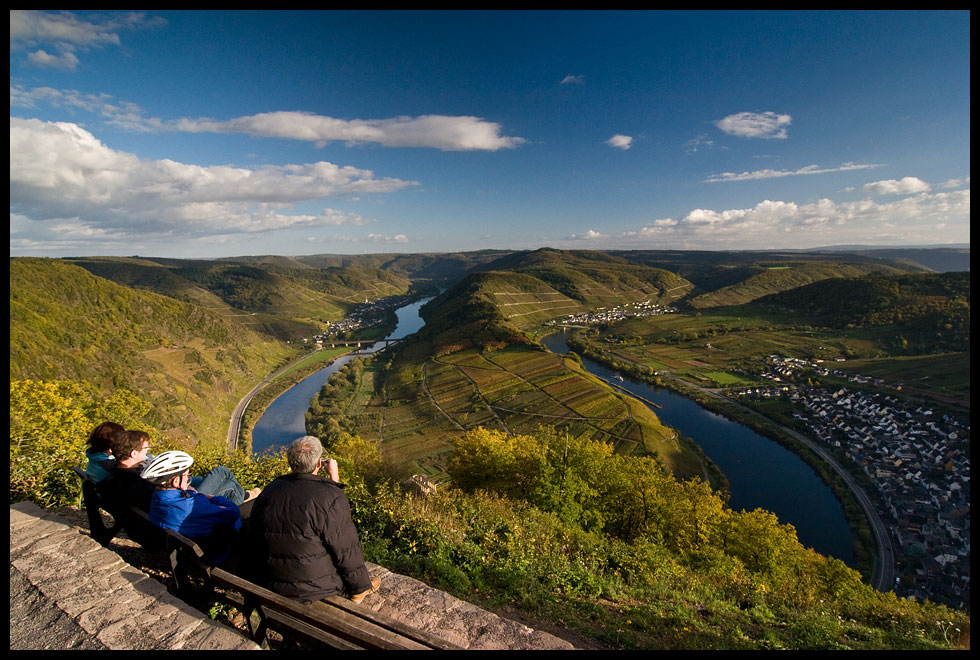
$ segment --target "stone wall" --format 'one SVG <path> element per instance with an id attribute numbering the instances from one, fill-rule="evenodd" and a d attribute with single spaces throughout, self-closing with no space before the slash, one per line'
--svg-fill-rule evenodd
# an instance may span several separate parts
<path id="1" fill-rule="evenodd" d="M 41 509 L 28 501 L 10 505 L 11 649 L 259 649 L 236 629 L 217 623 L 169 593 L 162 584 L 89 537 L 88 533 L 56 514 Z M 372 576 L 382 576 L 381 587 L 361 604 L 468 649 L 534 649 L 569 650 L 573 645 L 550 634 L 498 616 L 406 576 L 395 574 L 380 566 L 368 564 Z"/>

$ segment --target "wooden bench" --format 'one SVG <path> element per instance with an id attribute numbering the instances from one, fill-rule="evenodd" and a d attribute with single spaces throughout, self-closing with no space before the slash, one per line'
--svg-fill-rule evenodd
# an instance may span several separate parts
<path id="1" fill-rule="evenodd" d="M 461 648 L 338 595 L 308 605 L 282 596 L 253 583 L 221 567 L 210 565 L 201 547 L 194 541 L 173 530 L 164 530 L 151 524 L 146 513 L 132 506 L 121 510 L 103 502 L 92 478 L 79 468 L 72 468 L 82 481 L 83 495 L 92 537 L 106 546 L 122 528 L 131 536 L 130 528 L 138 529 L 141 546 L 150 551 L 164 551 L 169 554 L 172 574 L 180 597 L 205 609 L 217 599 L 242 610 L 248 624 L 249 636 L 262 646 L 268 647 L 268 630 L 274 630 L 287 639 L 309 648 L 401 650 L 452 650 Z M 104 510 L 114 517 L 114 525 L 106 528 L 100 510 Z"/>
<path id="2" fill-rule="evenodd" d="M 192 572 L 198 575 L 206 574 L 207 567 L 202 549 L 193 541 L 171 530 L 164 530 L 150 521 L 147 513 L 136 507 L 129 505 L 119 506 L 105 502 L 97 490 L 95 479 L 76 466 L 73 470 L 82 482 L 83 500 L 92 537 L 102 545 L 107 546 L 120 531 L 124 530 L 129 538 L 151 553 L 166 553 L 169 557 L 170 564 L 178 595 L 189 600 L 201 600 L 205 595 L 194 590 L 191 579 Z M 113 525 L 107 527 L 102 515 L 103 510 L 113 517 Z M 206 592 L 212 591 L 207 587 Z"/>

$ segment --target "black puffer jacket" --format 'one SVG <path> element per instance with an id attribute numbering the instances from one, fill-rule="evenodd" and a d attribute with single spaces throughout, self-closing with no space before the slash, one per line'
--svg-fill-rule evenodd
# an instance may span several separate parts
<path id="1" fill-rule="evenodd" d="M 255 502 L 248 520 L 248 571 L 253 581 L 277 593 L 305 602 L 311 602 L 338 593 L 359 593 L 370 588 L 370 578 L 365 564 L 356 529 L 351 518 L 350 504 L 340 485 L 327 478 L 311 474 L 289 474 L 276 479 L 263 490 Z"/>

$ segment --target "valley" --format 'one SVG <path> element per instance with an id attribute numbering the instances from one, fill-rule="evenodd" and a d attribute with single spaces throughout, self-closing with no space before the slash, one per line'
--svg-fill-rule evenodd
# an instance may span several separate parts
<path id="1" fill-rule="evenodd" d="M 853 372 L 869 378 L 862 388 L 886 387 L 891 394 L 950 415 L 969 413 L 969 273 L 937 273 L 907 260 L 886 260 L 853 254 L 603 253 L 542 249 L 532 252 L 345 257 L 245 258 L 214 263 L 143 259 L 11 260 L 11 380 L 72 378 L 107 394 L 122 386 L 147 403 L 146 425 L 177 446 L 221 446 L 234 405 L 267 375 L 293 362 L 295 368 L 261 393 L 246 411 L 245 434 L 276 394 L 347 349 L 309 352 L 317 340 L 328 347 L 333 339 L 381 337 L 390 322 L 384 314 L 349 325 L 361 309 L 382 309 L 413 297 L 438 294 L 421 309 L 426 324 L 409 338 L 373 355 L 351 358 L 311 402 L 305 429 L 331 445 L 352 437 L 376 447 L 390 479 L 422 475 L 438 486 L 453 482 L 450 467 L 460 438 L 483 432 L 511 438 L 535 438 L 545 426 L 572 443 L 598 443 L 619 456 L 652 460 L 681 483 L 704 482 L 723 493 L 727 479 L 698 446 L 662 421 L 657 409 L 584 368 L 581 355 L 629 376 L 704 401 L 699 392 L 730 396 L 731 406 L 716 398 L 715 410 L 738 420 L 736 392 L 789 384 L 771 379 L 775 356 L 829 367 L 793 377 L 799 387 L 843 386 Z M 926 585 L 965 563 L 946 550 L 940 568 L 895 547 L 904 585 L 936 598 Z M 757 427 L 764 433 L 793 419 L 788 408 L 738 398 L 771 420 Z M 834 489 L 858 533 L 859 563 L 870 571 L 860 513 L 848 503 L 847 489 Z M 562 325 L 570 327 L 572 352 L 561 356 L 541 347 L 541 339 Z M 61 334 L 40 320 L 51 318 L 93 319 L 109 310 L 105 321 Z M 960 581 L 945 595 L 955 604 L 964 592 Z M 968 448 L 969 425 L 960 430 L 961 445 Z M 968 459 L 962 477 L 968 494 Z"/>

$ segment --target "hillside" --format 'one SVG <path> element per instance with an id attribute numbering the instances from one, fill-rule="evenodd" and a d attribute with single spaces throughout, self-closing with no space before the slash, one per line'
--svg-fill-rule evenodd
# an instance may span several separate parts
<path id="1" fill-rule="evenodd" d="M 68 260 L 100 276 L 126 286 L 148 290 L 199 305 L 225 317 L 235 317 L 258 332 L 280 339 L 299 339 L 322 330 L 324 322 L 340 320 L 359 303 L 408 292 L 412 283 L 403 276 L 372 267 L 333 267 L 315 268 L 287 257 L 257 257 L 242 263 L 231 260 L 189 260 L 146 258 L 110 258 L 95 257 Z"/>
<path id="2" fill-rule="evenodd" d="M 859 277 L 873 273 L 886 274 L 899 274 L 903 270 L 889 265 L 869 264 L 863 265 L 824 261 L 758 261 L 749 266 L 737 268 L 730 283 L 723 284 L 724 272 L 705 272 L 704 286 L 710 290 L 689 300 L 690 306 L 696 309 L 744 304 L 765 296 L 802 287 L 817 281 L 833 278 L 843 279 Z"/>
<path id="3" fill-rule="evenodd" d="M 650 409 L 624 396 L 585 372 L 577 361 L 544 352 L 530 333 L 549 319 L 636 300 L 669 300 L 691 286 L 670 272 L 637 265 L 599 253 L 570 253 L 548 250 L 507 255 L 462 278 L 421 309 L 427 325 L 392 352 L 384 353 L 384 363 L 350 375 L 347 382 L 325 388 L 308 421 L 308 428 L 328 434 L 345 430 L 381 442 L 382 451 L 396 471 L 425 473 L 439 479 L 451 454 L 451 441 L 463 431 L 482 427 L 498 429 L 506 433 L 528 433 L 542 425 L 559 425 L 575 437 L 600 439 L 622 453 L 654 455 L 679 477 L 706 476 L 704 465 L 693 449 L 684 445 L 673 430 L 664 427 Z"/>
<path id="4" fill-rule="evenodd" d="M 426 284 L 443 286 L 457 280 L 465 274 L 511 252 L 503 250 L 480 250 L 467 252 L 446 253 L 375 254 L 365 255 L 314 255 L 293 257 L 294 262 L 317 268 L 338 267 L 376 268 L 409 278 L 418 285 Z"/>
<path id="5" fill-rule="evenodd" d="M 803 314 L 815 324 L 840 329 L 869 328 L 887 328 L 890 336 L 889 348 L 897 353 L 911 354 L 970 350 L 970 275 L 967 271 L 950 273 L 867 277 L 846 280 L 830 279 L 794 290 L 761 298 L 759 303 L 787 313 Z"/>
<path id="6" fill-rule="evenodd" d="M 232 319 L 188 302 L 117 284 L 62 260 L 19 258 L 10 260 L 10 380 L 65 380 L 88 383 L 105 394 L 119 388 L 126 388 L 153 403 L 149 421 L 173 436 L 197 440 L 225 438 L 228 416 L 240 397 L 293 352 L 286 345 L 257 333 Z M 162 273 L 159 281 L 170 287 L 181 283 Z"/>

